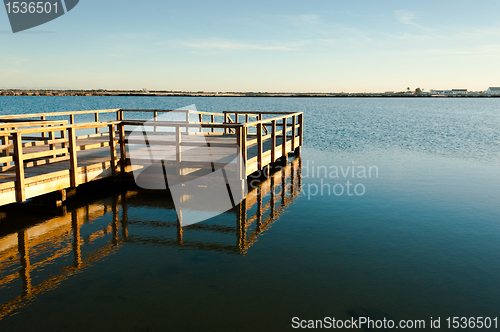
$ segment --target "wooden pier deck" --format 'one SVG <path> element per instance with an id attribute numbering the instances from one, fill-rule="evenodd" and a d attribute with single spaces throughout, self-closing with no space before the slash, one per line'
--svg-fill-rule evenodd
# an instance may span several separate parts
<path id="1" fill-rule="evenodd" d="M 162 150 L 163 162 L 180 167 L 179 174 L 186 176 L 198 170 L 209 170 L 228 163 L 234 156 L 235 146 L 241 155 L 236 168 L 237 176 L 244 182 L 250 174 L 259 171 L 267 172 L 269 165 L 278 161 L 286 162 L 288 153 L 300 154 L 300 149 L 303 143 L 303 114 L 286 112 L 231 112 L 215 113 L 191 111 L 111 109 L 90 111 L 8 115 L 0 116 L 0 206 L 16 202 L 20 203 L 32 198 L 54 192 L 61 192 L 64 200 L 65 190 L 94 180 L 127 174 L 142 166 L 138 159 L 146 162 L 151 159 L 152 145 Z M 209 147 L 211 162 L 200 158 L 198 146 Z M 164 114 L 176 114 L 176 121 L 164 121 Z M 133 153 L 134 159 L 131 163 L 131 149 L 135 149 Z M 146 139 L 137 133 L 146 133 Z M 76 117 L 83 119 L 77 123 Z M 179 121 L 179 116 L 186 120 Z"/>

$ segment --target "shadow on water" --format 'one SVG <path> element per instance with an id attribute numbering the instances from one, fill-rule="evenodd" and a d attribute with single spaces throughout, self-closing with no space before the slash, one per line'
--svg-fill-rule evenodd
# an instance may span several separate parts
<path id="1" fill-rule="evenodd" d="M 121 183 L 108 185 L 104 182 L 79 189 L 78 196 L 68 201 L 66 205 L 58 208 L 29 204 L 6 207 L 0 213 L 0 304 L 0 320 L 36 300 L 38 294 L 53 290 L 71 276 L 84 271 L 106 257 L 112 255 L 126 245 L 149 245 L 173 247 L 182 250 L 215 251 L 231 255 L 245 255 L 258 240 L 259 236 L 271 227 L 300 194 L 302 189 L 301 158 L 297 158 L 285 165 L 275 167 L 266 179 L 250 178 L 248 195 L 241 203 L 224 215 L 230 217 L 230 224 L 219 224 L 219 218 L 183 227 L 180 219 L 168 221 L 148 220 L 148 215 L 141 219 L 129 217 L 129 207 L 175 212 L 175 207 L 168 193 L 143 190 Z M 150 227 L 175 228 L 176 232 L 172 237 L 152 235 L 146 233 L 134 234 L 138 224 L 141 230 Z M 218 241 L 217 235 L 233 236 L 233 244 L 225 244 Z"/>

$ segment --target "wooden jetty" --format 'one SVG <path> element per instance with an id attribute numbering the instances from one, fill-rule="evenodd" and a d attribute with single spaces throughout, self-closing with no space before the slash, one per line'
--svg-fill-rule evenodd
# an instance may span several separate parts
<path id="1" fill-rule="evenodd" d="M 129 209 L 147 207 L 157 208 L 151 191 L 138 195 L 138 191 L 120 191 L 106 198 L 93 200 L 85 204 L 80 203 L 59 207 L 57 215 L 47 216 L 45 221 L 40 223 L 41 217 L 27 212 L 34 224 L 11 232 L 0 237 L 0 289 L 10 289 L 10 296 L 0 301 L 0 320 L 10 313 L 31 303 L 36 296 L 56 288 L 68 278 L 89 268 L 103 259 L 112 255 L 123 246 L 127 244 L 144 244 L 209 251 L 232 255 L 245 255 L 252 246 L 256 244 L 263 233 L 269 230 L 301 193 L 302 183 L 300 158 L 294 158 L 291 162 L 273 170 L 267 179 L 252 180 L 247 197 L 239 206 L 227 213 L 234 214 L 234 219 L 226 218 L 225 224 L 218 220 L 211 223 L 202 223 L 184 227 L 179 220 L 175 221 L 175 211 L 170 215 L 174 218 L 169 222 L 168 210 L 174 210 L 173 202 L 162 202 L 161 208 L 167 210 L 165 220 L 150 222 L 143 220 L 129 219 Z M 161 228 L 161 232 L 135 234 L 133 226 Z M 8 213 L 3 218 L 16 220 L 19 216 Z M 197 235 L 210 233 L 206 240 Z M 221 235 L 214 242 L 213 233 Z M 225 235 L 235 235 L 231 239 Z"/>
<path id="2" fill-rule="evenodd" d="M 286 163 L 288 154 L 292 152 L 299 156 L 303 140 L 303 112 L 230 112 L 216 113 L 187 110 L 153 110 L 109 109 L 72 112 L 57 112 L 33 114 L 0 115 L 0 206 L 16 202 L 21 203 L 32 198 L 54 192 L 60 193 L 60 200 L 64 201 L 67 190 L 95 180 L 131 173 L 136 165 L 131 165 L 128 145 L 134 143 L 133 130 L 139 126 L 147 127 L 148 138 L 170 129 L 174 138 L 171 145 L 176 152 L 172 157 L 177 164 L 192 173 L 194 169 L 213 168 L 218 160 L 209 163 L 197 161 L 195 156 L 190 156 L 188 148 L 204 142 L 212 148 L 223 148 L 235 143 L 241 151 L 242 159 L 237 168 L 239 178 L 244 182 L 250 174 L 259 171 L 268 173 L 268 166 L 279 161 Z M 161 115 L 170 112 L 180 113 L 184 121 L 161 121 Z M 219 155 L 221 165 L 227 155 Z M 147 143 L 169 144 L 155 141 Z"/>

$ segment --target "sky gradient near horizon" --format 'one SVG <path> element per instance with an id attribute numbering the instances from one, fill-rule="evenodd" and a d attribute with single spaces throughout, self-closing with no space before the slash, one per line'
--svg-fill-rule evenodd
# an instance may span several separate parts
<path id="1" fill-rule="evenodd" d="M 301 2 L 261 0 L 249 2 L 223 1 L 82 0 L 72 11 L 55 20 L 24 32 L 12 34 L 5 9 L 0 9 L 0 88 L 138 89 L 200 91 L 349 92 L 379 92 L 421 88 L 425 91 L 437 89 L 466 88 L 470 90 L 484 90 L 491 86 L 500 86 L 500 1 L 493 0 L 463 1 L 335 1 L 329 0 Z"/>

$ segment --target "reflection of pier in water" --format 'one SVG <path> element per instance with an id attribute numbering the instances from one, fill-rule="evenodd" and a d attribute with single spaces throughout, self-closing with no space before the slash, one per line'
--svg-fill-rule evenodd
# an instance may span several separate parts
<path id="1" fill-rule="evenodd" d="M 124 244 L 157 244 L 197 250 L 214 250 L 232 254 L 245 254 L 263 232 L 269 229 L 272 225 L 301 192 L 301 159 L 297 158 L 284 166 L 280 167 L 265 180 L 253 186 L 250 178 L 249 192 L 245 200 L 227 214 L 236 213 L 236 227 L 215 224 L 203 223 L 182 227 L 182 221 L 163 222 L 154 225 L 129 218 L 129 208 L 148 205 L 137 192 L 131 191 L 76 208 L 63 209 L 62 215 L 57 216 L 38 224 L 0 238 L 0 298 L 5 299 L 8 303 L 0 303 L 0 319 L 14 310 L 21 308 L 35 299 L 36 295 L 55 288 L 66 279 L 80 272 L 114 252 Z M 149 237 L 133 234 L 133 225 L 142 227 L 149 226 L 166 228 L 175 227 L 177 231 L 175 238 Z M 207 231 L 213 234 L 236 234 L 235 245 L 226 245 L 216 242 L 193 240 L 191 235 L 200 231 Z M 175 208 L 167 202 L 161 206 L 167 209 Z"/>

